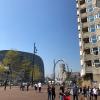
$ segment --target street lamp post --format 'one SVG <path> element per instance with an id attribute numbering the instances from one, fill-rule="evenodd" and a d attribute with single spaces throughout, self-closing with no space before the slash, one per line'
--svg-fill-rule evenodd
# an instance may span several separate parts
<path id="1" fill-rule="evenodd" d="M 35 76 L 34 72 L 34 69 L 35 57 L 36 52 L 37 54 L 37 50 L 34 42 L 34 46 L 33 57 L 33 62 L 32 75 L 32 81 L 31 79 L 32 83 L 32 87 L 33 85 L 34 78 L 33 80 L 34 77 L 35 79 L 34 74 Z"/>

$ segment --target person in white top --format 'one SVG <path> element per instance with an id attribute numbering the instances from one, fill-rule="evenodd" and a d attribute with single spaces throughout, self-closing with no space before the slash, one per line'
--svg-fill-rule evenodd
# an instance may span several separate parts
<path id="1" fill-rule="evenodd" d="M 37 87 L 38 87 L 36 82 L 34 86 L 35 90 L 36 91 L 37 91 Z"/>
<path id="2" fill-rule="evenodd" d="M 96 87 L 94 87 L 93 90 L 94 100 L 97 100 L 98 91 Z"/>
<path id="3" fill-rule="evenodd" d="M 41 82 L 38 83 L 39 91 L 40 93 L 41 91 L 41 86 L 42 86 Z"/>

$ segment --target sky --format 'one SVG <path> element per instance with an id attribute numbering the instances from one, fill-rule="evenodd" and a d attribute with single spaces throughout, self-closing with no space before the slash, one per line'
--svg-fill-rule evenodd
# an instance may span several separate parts
<path id="1" fill-rule="evenodd" d="M 37 53 L 43 60 L 45 69 L 45 75 L 49 75 L 52 74 L 53 70 L 54 62 L 53 64 L 54 58 L 56 62 L 57 61 L 62 58 L 68 66 L 74 71 L 80 71 L 80 64 L 79 47 L 78 34 L 77 27 L 77 23 L 76 4 L 76 0 L 0 0 L 0 50 L 7 50 L 11 49 L 33 53 L 34 43 L 36 43 Z"/>

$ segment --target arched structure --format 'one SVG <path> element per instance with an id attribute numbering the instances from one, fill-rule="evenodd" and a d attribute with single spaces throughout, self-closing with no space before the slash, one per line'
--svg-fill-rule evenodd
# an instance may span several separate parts
<path id="1" fill-rule="evenodd" d="M 37 81 L 42 81 L 43 83 L 44 79 L 44 65 L 43 61 L 41 57 L 35 54 L 35 55 L 31 53 L 21 51 L 17 51 L 20 56 L 20 60 L 22 60 L 26 58 L 31 62 L 31 64 L 35 63 L 33 64 L 39 67 L 39 72 L 40 70 L 41 74 L 38 79 Z M 5 57 L 7 52 L 11 50 L 1 50 L 0 53 L 0 60 L 1 64 L 2 62 Z M 35 59 L 34 60 L 33 62 L 33 55 Z M 20 67 L 19 65 L 18 67 Z M 29 65 L 29 67 L 30 67 L 30 66 Z"/>

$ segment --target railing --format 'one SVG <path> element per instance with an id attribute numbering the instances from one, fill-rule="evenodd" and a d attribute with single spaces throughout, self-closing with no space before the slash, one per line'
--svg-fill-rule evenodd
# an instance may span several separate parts
<path id="1" fill-rule="evenodd" d="M 93 71 L 92 66 L 87 66 L 89 67 L 85 67 L 86 74 L 87 73 L 92 73 Z"/>

